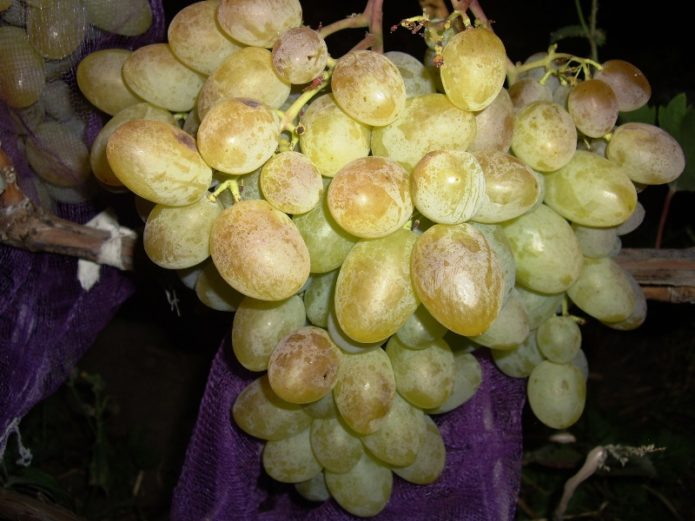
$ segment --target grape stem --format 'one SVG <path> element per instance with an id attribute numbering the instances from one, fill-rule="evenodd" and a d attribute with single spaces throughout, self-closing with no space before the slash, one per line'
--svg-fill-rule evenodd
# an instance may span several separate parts
<path id="1" fill-rule="evenodd" d="M 581 70 L 587 78 L 591 75 L 591 67 L 597 70 L 601 70 L 602 66 L 596 61 L 592 59 L 578 57 L 571 54 L 556 52 L 557 44 L 553 44 L 549 48 L 546 56 L 527 63 L 514 65 L 508 72 L 507 76 L 510 84 L 513 84 L 517 79 L 519 75 L 532 69 L 541 68 L 549 69 L 555 60 L 564 60 L 564 63 L 555 70 L 550 69 L 541 82 L 551 75 L 554 74 L 561 78 L 568 76 L 575 80 L 577 75 Z"/>
<path id="2" fill-rule="evenodd" d="M 668 214 L 670 209 L 671 203 L 676 191 L 669 186 L 668 190 L 665 196 L 659 221 L 655 243 L 655 248 L 660 250 L 662 243 Z"/>
<path id="3" fill-rule="evenodd" d="M 343 19 L 332 23 L 318 30 L 320 36 L 324 39 L 337 32 L 345 29 L 364 28 L 368 28 L 369 32 L 365 37 L 353 50 L 369 48 L 370 47 L 376 52 L 383 52 L 383 0 L 368 0 L 366 6 L 361 14 L 354 14 Z"/>

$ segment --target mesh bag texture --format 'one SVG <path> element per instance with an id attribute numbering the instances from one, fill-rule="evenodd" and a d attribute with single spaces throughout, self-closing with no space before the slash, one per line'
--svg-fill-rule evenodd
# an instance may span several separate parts
<path id="1" fill-rule="evenodd" d="M 494 366 L 486 350 L 481 350 L 477 355 L 483 371 L 482 384 L 474 396 L 459 409 L 434 417 L 447 447 L 447 462 L 443 473 L 436 483 L 424 486 L 410 484 L 395 476 L 392 496 L 386 509 L 372 519 L 381 520 L 409 520 L 506 521 L 514 518 L 521 471 L 522 437 L 521 417 L 525 396 L 525 380 L 507 377 Z M 290 485 L 276 483 L 263 473 L 261 462 L 262 442 L 247 435 L 232 423 L 230 412 L 236 396 L 259 374 L 247 371 L 235 359 L 229 341 L 225 339 L 214 359 L 178 485 L 174 492 L 171 519 L 177 521 L 200 520 L 280 521 L 303 520 L 320 521 L 358 519 L 342 510 L 333 500 L 318 504 L 303 500 Z"/>
<path id="2" fill-rule="evenodd" d="M 102 329 L 108 324 L 120 306 L 135 290 L 133 281 L 119 269 L 102 266 L 99 281 L 88 290 L 83 289 L 77 277 L 78 259 L 54 254 L 34 253 L 0 244 L 0 458 L 4 452 L 9 436 L 16 430 L 19 420 L 36 404 L 57 390 Z M 88 148 L 108 117 L 85 102 L 76 85 L 75 68 L 82 58 L 95 50 L 116 47 L 133 49 L 145 44 L 162 40 L 164 33 L 164 11 L 160 0 L 151 0 L 153 19 L 150 30 L 137 37 L 125 37 L 88 27 L 82 44 L 71 55 L 61 60 L 47 60 L 44 65 L 50 82 L 59 81 L 67 85 L 71 116 L 63 120 L 45 106 L 51 99 L 41 99 L 32 106 L 21 109 L 10 107 L 0 99 L 0 144 L 13 163 L 20 188 L 34 202 L 64 219 L 83 224 L 104 209 L 94 196 L 94 186 L 79 187 L 65 194 L 39 179 L 27 160 L 26 145 L 38 123 L 45 121 L 59 121 L 67 131 L 78 132 Z M 22 27 L 26 14 L 25 3 L 16 1 L 8 11 L 0 14 L 0 26 L 11 25 Z M 63 160 L 59 155 L 54 157 L 57 166 Z"/>

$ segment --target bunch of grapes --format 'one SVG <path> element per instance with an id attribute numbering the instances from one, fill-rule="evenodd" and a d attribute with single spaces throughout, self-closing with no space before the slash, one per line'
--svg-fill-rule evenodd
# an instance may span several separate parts
<path id="1" fill-rule="evenodd" d="M 416 17 L 403 24 L 424 26 L 431 51 L 421 60 L 407 54 L 358 48 L 334 60 L 323 41 L 333 25 L 317 31 L 303 25 L 299 0 L 204 0 L 180 10 L 168 28 L 168 41 L 129 51 L 102 51 L 86 57 L 77 70 L 84 97 L 97 105 L 129 96 L 135 101 L 115 112 L 95 141 L 89 156 L 94 174 L 105 186 L 133 191 L 145 221 L 144 249 L 155 264 L 178 272 L 206 306 L 235 312 L 231 334 L 234 354 L 242 366 L 260 374 L 237 398 L 231 414 L 238 428 L 265 442 L 261 463 L 271 478 L 293 484 L 301 495 L 320 502 L 331 497 L 355 516 L 375 516 L 389 502 L 394 474 L 417 485 L 435 482 L 445 466 L 446 448 L 432 415 L 448 413 L 469 399 L 480 385 L 481 371 L 473 351 L 488 348 L 501 372 L 528 380 L 528 400 L 535 415 L 551 428 L 568 428 L 583 414 L 588 363 L 581 349 L 581 318 L 570 315 L 571 305 L 611 328 L 632 329 L 644 321 L 647 304 L 638 283 L 612 259 L 620 249 L 620 236 L 638 226 L 644 214 L 636 195 L 645 185 L 672 182 L 684 168 L 684 154 L 675 140 L 658 127 L 633 123 L 616 126 L 620 112 L 642 107 L 651 95 L 648 81 L 636 67 L 618 59 L 601 64 L 549 50 L 516 67 L 509 63 L 503 43 L 490 28 L 457 11 L 444 21 Z"/>

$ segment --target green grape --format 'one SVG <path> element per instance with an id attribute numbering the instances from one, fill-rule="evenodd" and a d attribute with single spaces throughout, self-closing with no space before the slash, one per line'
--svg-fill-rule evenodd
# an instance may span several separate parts
<path id="1" fill-rule="evenodd" d="M 325 480 L 324 472 L 320 472 L 310 479 L 305 481 L 294 484 L 295 490 L 304 498 L 310 501 L 321 502 L 330 499 L 330 493 L 328 490 Z"/>
<path id="2" fill-rule="evenodd" d="M 501 224 L 509 241 L 516 263 L 516 282 L 527 288 L 542 293 L 561 293 L 571 286 L 579 276 L 583 259 L 578 242 L 570 225 L 557 213 L 545 204 L 513 220 Z"/>
<path id="3" fill-rule="evenodd" d="M 613 329 L 627 331 L 635 329 L 645 322 L 647 313 L 647 304 L 646 297 L 642 288 L 637 282 L 631 272 L 625 271 L 625 274 L 629 280 L 635 296 L 635 304 L 633 310 L 629 316 L 623 320 L 618 322 L 603 322 L 603 324 Z"/>
<path id="4" fill-rule="evenodd" d="M 158 120 L 176 127 L 177 121 L 170 112 L 145 102 L 127 106 L 116 113 L 101 129 L 93 141 L 89 156 L 89 160 L 92 172 L 99 181 L 108 187 L 118 188 L 124 185 L 117 177 L 109 164 L 106 153 L 107 144 L 110 137 L 120 125 L 128 121 L 139 119 Z"/>
<path id="5" fill-rule="evenodd" d="M 589 372 L 588 361 L 584 352 L 581 348 L 580 348 L 576 355 L 571 363 L 580 370 L 585 380 L 588 380 Z"/>
<path id="6" fill-rule="evenodd" d="M 308 480 L 320 473 L 323 469 L 312 452 L 310 440 L 310 429 L 305 429 L 300 432 L 283 439 L 266 441 L 262 456 L 263 468 L 269 476 L 278 481 L 288 483 L 296 483 Z"/>
<path id="7" fill-rule="evenodd" d="M 456 150 L 437 150 L 428 153 L 416 164 L 410 176 L 411 195 L 415 206 L 419 212 L 433 222 L 445 224 L 459 224 L 469 220 L 478 212 L 485 197 L 486 185 L 483 169 L 474 155 L 468 152 Z"/>
<path id="8" fill-rule="evenodd" d="M 571 116 L 564 108 L 555 103 L 547 101 L 538 101 L 530 104 L 521 109 L 515 116 L 511 148 L 515 155 L 533 169 L 542 172 L 549 172 L 557 170 L 569 162 L 576 150 L 577 144 L 577 131 Z"/>
<path id="9" fill-rule="evenodd" d="M 567 108 L 578 130 L 587 136 L 595 138 L 599 138 L 609 133 L 617 122 L 619 110 L 617 98 L 612 89 L 608 84 L 598 79 L 590 79 L 576 84 L 569 91 L 567 102 Z"/>
<path id="10" fill-rule="evenodd" d="M 257 299 L 274 301 L 287 299 L 302 288 L 309 276 L 309 253 L 297 228 L 287 215 L 275 209 L 264 201 L 248 200 L 239 202 L 222 212 L 214 224 L 211 232 L 210 243 L 211 256 L 221 275 L 229 284 L 242 293 Z"/>
<path id="11" fill-rule="evenodd" d="M 45 121 L 38 126 L 33 134 L 26 140 L 26 157 L 34 172 L 45 181 L 54 185 L 64 187 L 76 187 L 86 182 L 90 175 L 89 162 L 89 152 L 81 137 L 59 122 L 51 121 Z"/>
<path id="12" fill-rule="evenodd" d="M 616 227 L 603 228 L 587 227 L 572 223 L 572 227 L 579 243 L 583 255 L 587 257 L 599 257 L 614 256 L 618 254 L 621 248 L 621 242 L 616 232 Z"/>
<path id="13" fill-rule="evenodd" d="M 519 285 L 515 287 L 517 295 L 521 300 L 526 310 L 529 321 L 529 326 L 531 330 L 537 329 L 543 321 L 559 312 L 562 306 L 565 293 L 549 294 L 541 293 L 525 288 Z"/>
<path id="14" fill-rule="evenodd" d="M 250 46 L 271 48 L 280 34 L 291 28 L 300 26 L 302 22 L 302 8 L 299 0 L 222 0 L 217 13 L 218 22 L 224 31 L 236 40 Z"/>
<path id="15" fill-rule="evenodd" d="M 482 381 L 482 369 L 477 359 L 473 354 L 460 350 L 453 351 L 454 359 L 454 382 L 451 393 L 445 401 L 437 407 L 425 410 L 429 414 L 440 414 L 452 411 L 470 399 L 476 392 Z"/>
<path id="16" fill-rule="evenodd" d="M 11 107 L 18 108 L 27 107 L 35 103 L 39 98 L 44 88 L 46 79 L 43 60 L 30 43 L 27 35 L 23 29 L 9 26 L 0 26 L 0 71 L 0 99 Z"/>
<path id="17" fill-rule="evenodd" d="M 331 391 L 336 381 L 341 360 L 341 353 L 337 346 L 333 343 L 326 331 L 314 326 L 305 326 L 290 333 L 281 339 L 273 350 L 268 361 L 268 375 L 270 384 L 274 391 L 280 398 L 293 403 L 309 403 L 320 399 Z"/>
<path id="18" fill-rule="evenodd" d="M 618 103 L 620 112 L 633 111 L 645 105 L 651 96 L 651 87 L 648 80 L 640 70 L 629 62 L 622 60 L 609 60 L 601 64 L 601 70 L 596 73 L 594 78 L 602 81 L 608 84 L 615 93 Z"/>
<path id="19" fill-rule="evenodd" d="M 373 129 L 371 137 L 372 155 L 387 157 L 400 163 L 409 172 L 426 153 L 434 151 L 465 151 L 473 140 L 476 133 L 475 118 L 472 113 L 458 108 L 451 103 L 445 95 L 434 93 L 408 99 L 396 119 L 391 123 Z"/>
<path id="20" fill-rule="evenodd" d="M 537 344 L 540 352 L 550 361 L 561 364 L 571 362 L 577 354 L 581 345 L 581 331 L 577 323 L 572 317 L 566 316 L 553 316 L 544 321 L 538 328 L 536 332 Z"/>
<path id="21" fill-rule="evenodd" d="M 519 159 L 505 152 L 493 150 L 475 152 L 475 157 L 481 167 L 485 181 L 485 194 L 477 211 L 472 219 L 477 222 L 486 223 L 497 223 L 518 217 L 532 209 L 542 195 L 542 182 L 539 175 Z"/>
<path id="22" fill-rule="evenodd" d="M 26 30 L 32 45 L 45 59 L 58 60 L 71 54 L 79 48 L 85 37 L 87 25 L 85 8 L 80 0 L 38 0 L 27 6 Z"/>
<path id="23" fill-rule="evenodd" d="M 403 479 L 411 483 L 423 485 L 432 483 L 437 480 L 443 471 L 446 460 L 446 449 L 442 437 L 436 424 L 430 417 L 425 416 L 425 422 L 426 428 L 420 448 L 413 463 L 407 466 L 394 468 L 393 472 Z"/>
<path id="24" fill-rule="evenodd" d="M 236 398 L 232 408 L 232 415 L 234 422 L 241 430 L 254 437 L 266 440 L 280 440 L 308 429 L 311 423 L 312 419 L 300 405 L 288 403 L 282 400 L 272 391 L 267 376 L 263 375 L 246 386 Z"/>
<path id="25" fill-rule="evenodd" d="M 621 322 L 630 317 L 635 307 L 637 296 L 627 273 L 618 263 L 609 257 L 593 258 L 586 257 L 578 280 L 566 291 L 572 302 L 589 315 L 603 322 Z"/>
<path id="26" fill-rule="evenodd" d="M 281 79 L 273 69 L 271 53 L 266 49 L 255 47 L 246 47 L 235 52 L 222 62 L 207 78 L 203 84 L 197 99 L 197 108 L 199 116 L 203 119 L 214 105 L 220 101 L 229 98 L 246 98 L 255 100 L 271 108 L 277 109 L 286 101 L 290 93 L 290 84 Z"/>
<path id="27" fill-rule="evenodd" d="M 394 335 L 387 344 L 386 353 L 391 361 L 398 393 L 414 406 L 423 409 L 431 409 L 441 406 L 451 394 L 454 383 L 454 357 L 451 349 L 444 339 L 437 339 L 431 342 L 429 346 L 423 349 L 411 349 L 402 344 Z"/>
<path id="28" fill-rule="evenodd" d="M 201 303 L 210 308 L 219 311 L 236 311 L 245 297 L 240 293 L 226 283 L 217 270 L 213 262 L 208 260 L 204 265 L 196 282 L 194 289 L 197 297 Z"/>
<path id="29" fill-rule="evenodd" d="M 378 430 L 381 426 L 392 405 L 396 390 L 395 378 L 390 359 L 383 349 L 376 347 L 357 353 L 348 353 L 344 354 L 336 384 L 333 390 L 334 401 L 341 416 L 349 427 L 360 435 L 369 434 Z"/>
<path id="30" fill-rule="evenodd" d="M 342 330 L 352 339 L 361 343 L 369 343 L 383 341 L 396 332 L 416 309 L 419 303 L 412 285 L 410 275 L 410 256 L 417 237 L 413 231 L 401 229 L 385 237 L 368 241 L 360 241 L 356 243 L 342 264 L 336 283 L 334 300 L 335 314 Z"/>
<path id="31" fill-rule="evenodd" d="M 228 37 L 218 26 L 216 16 L 219 0 L 206 0 L 193 2 L 176 13 L 169 25 L 167 31 L 167 39 L 172 51 L 180 61 L 192 69 L 204 75 L 210 75 L 228 57 L 243 47 L 240 43 Z"/>
<path id="32" fill-rule="evenodd" d="M 305 325 L 306 317 L 305 308 L 302 300 L 299 296 L 295 295 L 288 299 L 280 301 L 268 302 L 246 297 L 239 303 L 234 317 L 231 333 L 232 345 L 235 356 L 242 366 L 252 371 L 263 371 L 267 369 L 270 355 L 282 338 Z"/>
<path id="33" fill-rule="evenodd" d="M 301 153 L 293 151 L 284 151 L 273 156 L 263 165 L 260 176 L 260 186 L 265 199 L 275 208 L 289 214 L 305 214 L 317 206 L 322 199 L 323 185 L 321 174 L 309 159 Z"/>
<path id="34" fill-rule="evenodd" d="M 350 234 L 362 238 L 377 238 L 387 236 L 402 227 L 411 216 L 413 209 L 407 172 L 396 162 L 386 158 L 371 156 L 354 160 L 347 164 L 337 173 L 328 187 L 327 196 L 327 204 L 331 214 L 340 227 Z"/>
<path id="35" fill-rule="evenodd" d="M 464 110 L 477 112 L 483 109 L 493 101 L 503 87 L 506 76 L 507 57 L 503 42 L 491 31 L 483 27 L 469 28 L 456 34 L 445 46 L 443 50 L 443 64 L 440 69 L 441 78 L 444 90 L 447 96 L 453 104 Z"/>
<path id="36" fill-rule="evenodd" d="M 606 157 L 623 167 L 627 175 L 632 181 L 648 185 L 658 185 L 672 182 L 680 176 L 685 167 L 685 156 L 680 144 L 667 132 L 658 126 L 637 122 L 624 124 L 616 128 L 606 150 Z"/>
<path id="37" fill-rule="evenodd" d="M 454 332 L 466 336 L 477 335 L 486 330 L 496 317 L 502 304 L 504 287 L 502 272 L 496 261 L 494 252 L 483 234 L 471 225 L 465 223 L 457 225 L 435 224 L 418 237 L 411 258 L 411 274 L 417 296 L 436 320 Z"/>
<path id="38" fill-rule="evenodd" d="M 411 314 L 403 325 L 398 330 L 396 334 L 400 342 L 410 349 L 423 349 L 429 346 L 432 341 L 442 338 L 447 331 L 446 327 L 436 321 L 423 305 L 419 305 L 415 311 Z"/>
<path id="39" fill-rule="evenodd" d="M 314 275 L 310 286 L 305 292 L 303 297 L 308 321 L 315 326 L 326 328 L 328 323 L 329 310 L 333 307 L 333 299 L 335 284 L 338 274 L 338 270 L 334 270 L 327 272 Z"/>
<path id="40" fill-rule="evenodd" d="M 264 200 L 260 186 L 260 175 L 261 169 L 259 168 L 250 173 L 237 176 L 236 178 L 239 186 L 241 198 L 243 200 Z M 232 201 L 229 206 L 234 203 Z"/>
<path id="41" fill-rule="evenodd" d="M 643 221 L 646 214 L 645 208 L 638 200 L 634 210 L 628 219 L 615 228 L 615 233 L 619 236 L 625 235 L 637 229 Z"/>
<path id="42" fill-rule="evenodd" d="M 329 393 L 317 401 L 305 404 L 304 409 L 313 419 L 323 419 L 336 418 L 339 416 L 338 411 L 333 398 L 333 394 Z"/>
<path id="43" fill-rule="evenodd" d="M 535 331 L 532 331 L 523 342 L 513 350 L 491 350 L 493 361 L 498 369 L 508 376 L 518 378 L 525 378 L 529 376 L 535 367 L 541 363 L 544 359 L 538 348 Z"/>
<path id="44" fill-rule="evenodd" d="M 586 398 L 586 383 L 582 372 L 575 366 L 571 364 L 558 364 L 548 361 L 543 361 L 533 369 L 528 381 L 527 394 L 530 407 L 536 417 L 547 426 L 556 429 L 563 429 L 569 427 L 577 421 L 583 412 Z"/>
<path id="45" fill-rule="evenodd" d="M 410 465 L 414 463 L 423 441 L 426 429 L 425 415 L 422 410 L 411 405 L 396 393 L 391 408 L 380 428 L 376 432 L 360 437 L 362 443 L 372 455 L 382 462 L 390 466 L 399 467 Z"/>
<path id="46" fill-rule="evenodd" d="M 328 53 L 326 43 L 319 33 L 309 27 L 304 26 L 288 29 L 281 34 L 273 45 L 272 54 L 272 62 L 275 72 L 285 81 L 292 84 L 302 84 L 310 82 L 324 71 L 328 58 Z"/>
<path id="47" fill-rule="evenodd" d="M 212 168 L 230 174 L 249 174 L 260 167 L 270 158 L 277 148 L 280 132 L 278 120 L 271 110 L 261 103 L 245 98 L 230 98 L 221 101 L 211 108 L 202 120 L 197 135 L 197 139 L 201 155 Z"/>
<path id="48" fill-rule="evenodd" d="M 339 505 L 351 514 L 361 517 L 371 517 L 376 515 L 386 507 L 391 495 L 393 484 L 393 475 L 390 469 L 377 461 L 366 452 L 357 464 L 349 471 L 345 473 L 339 473 L 325 472 L 326 483 L 331 495 Z"/>
<path id="49" fill-rule="evenodd" d="M 491 103 L 482 110 L 475 114 L 476 126 L 476 132 L 475 137 L 468 150 L 472 152 L 477 152 L 491 150 L 506 152 L 510 149 L 512 141 L 514 120 L 513 104 L 507 90 L 503 88 Z"/>
<path id="50" fill-rule="evenodd" d="M 553 102 L 553 94 L 551 88 L 546 84 L 542 84 L 537 80 L 533 78 L 521 78 L 509 87 L 508 92 L 514 108 L 514 112 L 517 112 L 528 105 L 536 101 Z"/>
<path id="51" fill-rule="evenodd" d="M 176 58 L 168 44 L 164 43 L 156 43 L 140 47 L 131 53 L 124 62 L 122 68 L 123 79 L 126 85 L 138 96 L 152 104 L 174 112 L 187 112 L 195 106 L 197 96 L 205 80 L 204 76 L 187 67 Z"/>
<path id="52" fill-rule="evenodd" d="M 148 216 L 143 235 L 143 246 L 148 257 L 157 265 L 166 269 L 179 269 L 191 267 L 204 261 L 210 256 L 209 243 L 210 231 L 214 221 L 222 211 L 222 206 L 216 201 L 212 201 L 204 194 L 198 201 L 186 206 L 166 206 L 159 204 L 152 209 Z"/>
<path id="53" fill-rule="evenodd" d="M 342 329 L 336 317 L 333 303 L 331 300 L 329 312 L 327 318 L 327 330 L 331 338 L 344 352 L 356 354 L 357 353 L 362 353 L 371 348 L 378 347 L 382 344 L 382 341 L 367 343 L 358 342 L 347 335 Z"/>
<path id="54" fill-rule="evenodd" d="M 342 265 L 343 261 L 358 239 L 345 232 L 335 221 L 327 207 L 325 192 L 319 203 L 310 211 L 301 215 L 294 216 L 293 220 L 304 240 L 310 253 L 311 263 L 310 269 L 312 273 L 324 273 L 334 270 Z"/>
<path id="55" fill-rule="evenodd" d="M 517 295 L 515 290 L 513 290 L 495 319 L 485 331 L 479 335 L 469 337 L 472 341 L 489 348 L 498 349 L 512 349 L 524 341 L 530 332 L 527 313 L 522 301 Z"/>
<path id="56" fill-rule="evenodd" d="M 207 190 L 211 182 L 212 172 L 210 168 L 203 160 L 197 150 L 194 139 L 177 127 L 169 123 L 157 120 L 135 119 L 122 123 L 108 139 L 106 150 L 108 163 L 119 181 L 136 194 L 152 202 L 172 206 L 185 206 L 198 200 Z"/>
<path id="57" fill-rule="evenodd" d="M 434 93 L 437 91 L 435 80 L 431 72 L 425 66 L 422 62 L 415 57 L 407 53 L 399 51 L 389 51 L 384 53 L 384 56 L 394 63 L 398 69 L 405 84 L 406 96 L 408 98 Z"/>
<path id="58" fill-rule="evenodd" d="M 300 135 L 299 141 L 301 150 L 317 167 L 323 176 L 332 178 L 344 166 L 354 160 L 368 155 L 370 150 L 370 140 L 371 132 L 370 127 L 359 122 L 348 115 L 336 104 L 332 95 L 328 94 L 318 97 L 311 103 L 301 117 L 300 123 L 303 131 Z"/>
<path id="59" fill-rule="evenodd" d="M 149 2 L 145 0 L 121 0 L 117 3 L 110 0 L 82 0 L 85 6 L 89 23 L 107 32 L 125 36 L 136 36 L 144 33 L 151 27 L 153 15 Z"/>
<path id="60" fill-rule="evenodd" d="M 616 226 L 627 220 L 634 210 L 637 200 L 637 193 L 627 174 L 628 170 L 613 161 L 604 158 L 594 153 L 580 150 L 574 156 L 564 167 L 546 177 L 545 186 L 545 203 L 559 214 L 571 221 L 581 225 L 593 227 L 607 227 Z"/>
<path id="61" fill-rule="evenodd" d="M 406 97 L 405 85 L 398 69 L 390 60 L 381 54 L 368 50 L 360 50 L 350 52 L 338 59 L 331 78 L 331 88 L 336 103 L 350 116 L 360 122 L 368 125 L 379 126 L 387 125 L 395 120 L 405 107 Z"/>
<path id="62" fill-rule="evenodd" d="M 359 438 L 353 433 L 349 429 L 337 416 L 327 418 L 314 418 L 310 432 L 310 439 L 313 452 L 316 458 L 326 471 L 337 473 L 346 473 L 355 466 L 364 454 L 364 450 Z"/>
<path id="63" fill-rule="evenodd" d="M 488 224 L 473 223 L 474 228 L 483 234 L 494 254 L 495 260 L 502 275 L 502 282 L 503 286 L 502 293 L 502 302 L 505 303 L 515 286 L 516 276 L 516 265 L 514 257 L 509 241 L 506 236 L 502 227 L 498 225 Z"/>
<path id="64" fill-rule="evenodd" d="M 46 114 L 56 120 L 63 122 L 67 122 L 76 117 L 75 109 L 79 108 L 79 102 L 73 102 L 74 96 L 71 87 L 64 81 L 59 79 L 48 82 L 45 86 L 40 99 L 45 106 Z"/>
<path id="65" fill-rule="evenodd" d="M 77 67 L 76 79 L 79 89 L 89 102 L 104 112 L 113 116 L 127 107 L 140 103 L 142 99 L 138 96 L 125 84 L 122 74 L 123 65 L 133 52 L 125 49 L 102 49 L 89 54 L 80 61 Z"/>

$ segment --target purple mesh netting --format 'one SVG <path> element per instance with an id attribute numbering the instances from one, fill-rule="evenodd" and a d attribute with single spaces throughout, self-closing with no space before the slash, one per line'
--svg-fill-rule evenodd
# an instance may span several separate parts
<path id="1" fill-rule="evenodd" d="M 83 290 L 77 278 L 77 259 L 59 255 L 35 253 L 0 245 L 0 385 L 0 457 L 13 427 L 37 403 L 56 391 L 65 380 L 74 366 L 134 289 L 132 281 L 118 269 L 102 266 L 100 281 L 89 290 Z M 30 168 L 24 155 L 16 125 L 10 117 L 10 108 L 0 101 L 0 144 L 15 166 L 19 185 L 27 196 L 37 201 Z M 154 18 L 150 31 L 136 38 L 126 38 L 100 32 L 82 46 L 74 63 L 93 50 L 111 47 L 135 48 L 148 43 L 162 40 L 164 35 L 164 13 L 161 0 L 151 0 Z M 54 210 L 59 217 L 83 224 L 103 209 L 95 201 L 76 204 L 58 204 Z M 96 110 L 87 109 L 81 116 L 86 123 L 85 142 L 90 145 L 107 117 Z M 78 96 L 74 72 L 71 68 L 62 77 Z"/>
<path id="2" fill-rule="evenodd" d="M 435 417 L 447 447 L 447 463 L 443 474 L 437 483 L 426 486 L 412 485 L 395 476 L 392 498 L 385 509 L 374 520 L 409 520 L 506 521 L 514 518 L 520 479 L 522 446 L 521 415 L 525 397 L 525 380 L 506 377 L 496 369 L 484 349 L 478 357 L 483 369 L 483 382 L 475 396 L 456 411 Z M 291 486 L 274 482 L 263 473 L 260 458 L 262 443 L 239 430 L 231 420 L 230 409 L 238 393 L 259 375 L 247 371 L 236 362 L 228 340 L 224 340 L 214 359 L 181 476 L 174 493 L 171 519 L 177 521 L 202 520 L 253 520 L 272 521 L 311 520 L 317 521 L 357 519 L 344 511 L 332 500 L 319 504 L 304 502 Z"/>

